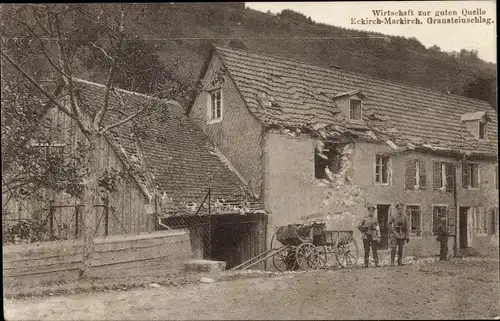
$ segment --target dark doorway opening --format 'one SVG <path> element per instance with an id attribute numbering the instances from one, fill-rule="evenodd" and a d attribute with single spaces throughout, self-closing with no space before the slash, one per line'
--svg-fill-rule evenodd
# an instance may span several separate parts
<path id="1" fill-rule="evenodd" d="M 388 223 L 389 215 L 389 211 L 390 205 L 386 204 L 380 204 L 378 205 L 377 206 L 377 218 L 380 228 L 381 237 L 379 243 L 379 249 L 388 249 L 389 231 L 387 221 Z"/>
<path id="2" fill-rule="evenodd" d="M 459 210 L 459 220 L 460 218 L 459 229 L 460 247 L 461 249 L 466 248 L 470 246 L 468 243 L 468 211 L 471 207 L 460 207 Z"/>
<path id="3" fill-rule="evenodd" d="M 249 259 L 265 251 L 265 225 L 263 221 L 266 218 L 261 214 L 249 214 L 247 215 L 216 215 L 212 216 L 211 229 L 211 260 L 226 261 L 226 268 L 229 269 L 240 264 Z"/>

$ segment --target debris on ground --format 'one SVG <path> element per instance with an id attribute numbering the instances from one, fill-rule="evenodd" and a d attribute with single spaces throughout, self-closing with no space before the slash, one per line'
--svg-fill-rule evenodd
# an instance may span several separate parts
<path id="1" fill-rule="evenodd" d="M 203 283 L 214 283 L 215 281 L 214 279 L 207 277 L 203 277 L 199 280 Z"/>
<path id="2" fill-rule="evenodd" d="M 136 320 L 181 319 L 293 319 L 350 319 L 490 319 L 500 315 L 498 304 L 499 292 L 498 261 L 467 261 L 456 259 L 456 261 L 444 261 L 436 264 L 407 266 L 399 268 L 344 269 L 281 273 L 257 270 L 226 272 L 220 275 L 238 277 L 233 281 L 220 283 L 215 286 L 198 286 L 202 276 L 218 282 L 218 275 L 199 275 L 190 277 L 196 284 L 180 287 L 167 287 L 162 284 L 171 284 L 172 280 L 157 278 L 146 283 L 133 282 L 141 285 L 132 291 L 107 293 L 102 291 L 85 294 L 48 296 L 44 298 L 4 299 L 5 318 L 10 320 L 27 319 L 65 320 L 72 319 L 132 319 Z M 153 283 L 163 286 L 158 289 L 143 287 Z M 122 283 L 124 278 L 118 278 Z"/>

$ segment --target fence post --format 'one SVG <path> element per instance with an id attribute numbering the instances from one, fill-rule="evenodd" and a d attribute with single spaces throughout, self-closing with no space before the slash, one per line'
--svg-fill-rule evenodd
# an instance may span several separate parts
<path id="1" fill-rule="evenodd" d="M 53 236 L 54 214 L 54 209 L 55 209 L 53 205 L 51 204 L 49 212 L 49 240 L 51 241 L 53 240 Z"/>
<path id="2" fill-rule="evenodd" d="M 107 194 L 106 197 L 104 201 L 104 212 L 105 217 L 104 227 L 105 231 L 104 232 L 106 238 L 108 236 L 109 212 L 109 197 Z"/>
<path id="3" fill-rule="evenodd" d="M 75 219 L 76 217 L 75 226 L 75 235 L 77 239 L 79 236 L 79 211 L 80 207 L 81 206 L 77 205 L 75 207 Z"/>

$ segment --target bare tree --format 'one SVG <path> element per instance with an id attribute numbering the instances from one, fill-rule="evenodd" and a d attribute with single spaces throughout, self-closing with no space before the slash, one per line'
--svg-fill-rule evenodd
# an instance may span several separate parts
<path id="1" fill-rule="evenodd" d="M 21 5 L 16 14 L 6 14 L 2 11 L 3 18 L 29 35 L 29 41 L 36 46 L 38 54 L 50 71 L 40 74 L 24 66 L 23 61 L 19 59 L 19 51 L 26 49 L 14 41 L 10 46 L 2 46 L 1 53 L 2 59 L 12 67 L 53 106 L 76 122 L 79 129 L 85 136 L 88 153 L 86 162 L 88 169 L 83 178 L 83 186 L 77 195 L 83 207 L 83 261 L 82 276 L 88 276 L 94 250 L 93 231 L 93 222 L 94 210 L 93 199 L 98 192 L 99 140 L 112 129 L 131 121 L 145 110 L 151 104 L 145 103 L 113 123 L 104 121 L 109 111 L 110 97 L 125 37 L 127 15 L 132 5 L 61 5 Z M 106 77 L 103 102 L 98 102 L 95 114 L 90 113 L 81 106 L 77 94 L 77 85 L 74 80 L 75 71 L 78 67 L 77 52 L 88 46 L 99 49 L 110 62 Z M 88 24 L 96 27 L 92 36 L 83 43 L 81 38 L 76 37 Z M 54 94 L 48 84 L 58 84 L 66 96 L 64 101 Z M 12 39 L 3 33 L 2 44 Z M 85 21 L 80 25 L 74 22 L 78 19 Z M 41 78 L 50 75 L 50 81 Z M 121 98 L 121 104 L 125 104 Z"/>

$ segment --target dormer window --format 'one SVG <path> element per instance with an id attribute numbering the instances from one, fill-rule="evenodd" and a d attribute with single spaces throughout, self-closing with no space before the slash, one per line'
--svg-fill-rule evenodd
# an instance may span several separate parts
<path id="1" fill-rule="evenodd" d="M 486 137 L 486 122 L 479 122 L 478 131 L 478 135 L 479 139 L 485 139 Z"/>
<path id="2" fill-rule="evenodd" d="M 476 112 L 468 113 L 461 115 L 461 120 L 466 126 L 470 133 L 477 139 L 483 140 L 487 139 L 487 122 L 491 120 L 486 111 Z"/>
<path id="3" fill-rule="evenodd" d="M 361 121 L 362 119 L 362 101 L 359 99 L 354 98 L 350 98 L 349 118 L 350 120 L 354 120 Z"/>

